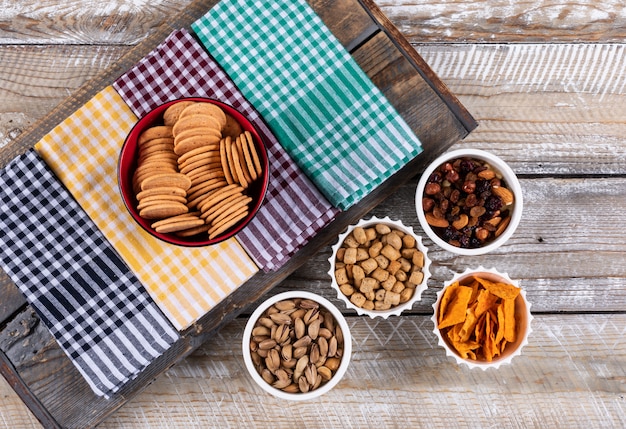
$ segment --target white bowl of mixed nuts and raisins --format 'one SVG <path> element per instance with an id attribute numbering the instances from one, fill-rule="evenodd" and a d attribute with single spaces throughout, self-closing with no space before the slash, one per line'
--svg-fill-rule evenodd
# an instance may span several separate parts
<path id="1" fill-rule="evenodd" d="M 503 160 L 492 154 L 481 150 L 471 149 L 460 149 L 443 154 L 429 165 L 419 180 L 416 192 L 416 212 L 422 228 L 432 241 L 445 250 L 462 255 L 478 255 L 487 253 L 499 247 L 509 239 L 516 229 L 521 219 L 523 204 L 521 187 L 515 173 Z"/>

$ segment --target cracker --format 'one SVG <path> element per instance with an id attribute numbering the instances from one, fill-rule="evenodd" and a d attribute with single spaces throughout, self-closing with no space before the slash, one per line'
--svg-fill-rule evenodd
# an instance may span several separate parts
<path id="1" fill-rule="evenodd" d="M 248 172 L 247 163 L 245 159 L 244 151 L 243 146 L 248 146 L 244 136 L 243 143 L 241 138 L 239 136 L 236 140 L 236 145 L 239 159 L 239 163 L 247 184 L 249 184 L 252 182 L 252 178 Z"/>
<path id="2" fill-rule="evenodd" d="M 185 197 L 187 192 L 183 189 L 176 187 L 162 187 L 160 188 L 155 188 L 149 189 L 145 191 L 142 191 L 136 195 L 137 199 L 140 200 L 147 197 L 158 195 L 171 195 Z"/>
<path id="3" fill-rule="evenodd" d="M 192 186 L 187 192 L 187 198 L 191 201 L 199 196 L 204 195 L 211 190 L 226 186 L 227 184 L 223 178 L 216 178 L 210 179 L 205 182 L 197 184 L 196 186 Z"/>
<path id="4" fill-rule="evenodd" d="M 244 189 L 240 186 L 235 184 L 231 184 L 217 191 L 204 201 L 198 208 L 202 212 L 204 212 L 214 205 L 231 195 L 238 193 L 242 193 Z"/>
<path id="5" fill-rule="evenodd" d="M 222 129 L 222 134 L 224 137 L 228 136 L 234 139 L 238 136 L 243 132 L 241 125 L 235 120 L 235 118 L 228 114 L 225 114 L 226 119 L 226 123 Z"/>
<path id="6" fill-rule="evenodd" d="M 194 180 L 199 177 L 207 177 L 207 173 L 209 179 L 221 177 L 224 177 L 223 172 L 221 165 L 217 164 L 211 165 L 205 165 L 197 167 L 187 173 L 186 174 L 193 183 L 197 180 Z"/>
<path id="7" fill-rule="evenodd" d="M 207 158 L 197 160 L 193 162 L 187 162 L 182 165 L 179 165 L 179 171 L 184 174 L 186 174 L 200 167 L 210 167 L 214 168 L 221 169 L 221 162 L 219 159 L 211 158 L 207 157 Z"/>
<path id="8" fill-rule="evenodd" d="M 246 137 L 243 135 L 240 137 L 243 155 L 245 162 L 245 166 L 250 177 L 251 181 L 256 180 L 259 176 L 256 171 L 255 165 L 251 154 L 249 145 Z"/>
<path id="9" fill-rule="evenodd" d="M 179 165 L 185 163 L 190 159 L 201 154 L 212 153 L 216 153 L 217 149 L 212 146 L 203 146 L 185 153 L 179 156 L 178 161 Z"/>
<path id="10" fill-rule="evenodd" d="M 141 189 L 145 190 L 153 188 L 168 187 L 172 186 L 181 188 L 187 190 L 191 187 L 191 180 L 183 174 L 177 173 L 164 173 L 163 174 L 159 174 L 147 178 L 141 182 Z"/>
<path id="11" fill-rule="evenodd" d="M 255 168 L 257 174 L 259 177 L 262 173 L 262 168 L 260 159 L 252 135 L 249 131 L 245 131 L 244 134 L 246 138 L 250 152 Z"/>
<path id="12" fill-rule="evenodd" d="M 213 136 L 194 136 L 183 140 L 175 146 L 174 151 L 179 156 L 185 153 L 198 148 L 203 147 L 209 148 L 211 150 L 219 150 L 219 144 L 220 138 Z"/>
<path id="13" fill-rule="evenodd" d="M 191 186 L 194 186 L 202 183 L 211 179 L 218 178 L 219 178 L 223 179 L 224 177 L 223 171 L 219 170 L 215 170 L 211 171 L 206 171 L 190 179 L 191 181 Z"/>
<path id="14" fill-rule="evenodd" d="M 176 136 L 174 140 L 174 145 L 185 139 L 190 137 L 201 136 L 215 136 L 221 139 L 223 134 L 216 128 L 208 127 L 200 126 L 202 127 L 196 127 L 187 129 L 182 131 Z"/>
<path id="15" fill-rule="evenodd" d="M 237 183 L 238 185 L 239 181 L 236 170 L 234 168 L 232 139 L 227 138 L 225 145 L 226 153 L 227 167 L 223 170 L 228 170 L 232 176 L 233 184 Z"/>
<path id="16" fill-rule="evenodd" d="M 163 150 L 173 150 L 174 145 L 174 141 L 173 137 L 167 137 L 165 138 L 158 138 L 147 141 L 142 144 L 139 148 L 139 153 L 147 153 L 151 151 L 159 150 L 160 147 Z"/>
<path id="17" fill-rule="evenodd" d="M 139 204 L 140 205 L 156 201 L 173 201 L 180 202 L 186 205 L 187 201 L 185 196 L 171 195 L 154 195 L 152 196 L 147 196 L 140 199 L 138 197 Z M 138 205 L 138 210 L 140 208 Z"/>
<path id="18" fill-rule="evenodd" d="M 231 144 L 231 138 L 232 137 L 228 136 L 220 141 L 220 159 L 227 183 L 232 184 L 235 182 L 231 173 L 228 165 L 227 146 Z"/>
<path id="19" fill-rule="evenodd" d="M 167 108 L 163 114 L 163 121 L 166 126 L 173 126 L 179 118 L 181 112 L 187 107 L 195 103 L 194 101 L 181 101 L 171 105 Z"/>
<path id="20" fill-rule="evenodd" d="M 192 116 L 199 115 L 206 115 L 212 117 L 216 119 L 220 125 L 219 129 L 221 130 L 226 124 L 227 119 L 225 114 L 223 110 L 218 106 L 214 104 L 210 103 L 203 102 L 199 102 L 186 108 L 182 111 L 180 115 L 180 119 Z"/>
<path id="21" fill-rule="evenodd" d="M 174 234 L 180 237 L 189 237 L 200 234 L 208 232 L 210 225 L 205 224 L 203 225 L 192 228 L 184 230 L 178 231 Z"/>
<path id="22" fill-rule="evenodd" d="M 151 226 L 155 227 L 161 225 L 177 221 L 191 219 L 198 219 L 200 213 L 196 211 L 192 212 L 189 212 L 174 216 L 154 222 Z"/>
<path id="23" fill-rule="evenodd" d="M 188 230 L 192 228 L 200 226 L 205 225 L 205 223 L 202 219 L 196 218 L 197 219 L 190 218 L 186 219 L 173 221 L 171 218 L 166 220 L 170 221 L 155 227 L 156 226 L 152 225 L 155 230 L 160 233 L 170 233 L 179 231 Z"/>
<path id="24" fill-rule="evenodd" d="M 168 138 L 172 138 L 172 127 L 168 126 L 155 126 L 148 128 L 142 132 L 138 139 L 138 145 L 141 146 L 146 143 L 150 141 L 155 139 Z"/>
<path id="25" fill-rule="evenodd" d="M 212 223 L 214 219 L 215 219 L 230 208 L 236 205 L 241 206 L 242 201 L 246 206 L 252 198 L 242 194 L 236 193 L 207 209 L 205 212 L 201 213 L 200 217 L 204 219 L 208 223 Z"/>
<path id="26" fill-rule="evenodd" d="M 206 127 L 215 129 L 221 132 L 221 126 L 219 121 L 213 117 L 206 115 L 194 115 L 182 118 L 181 118 L 173 125 L 172 129 L 172 133 L 175 139 L 179 134 L 185 131 L 193 128 Z"/>
<path id="27" fill-rule="evenodd" d="M 230 218 L 242 211 L 249 211 L 248 203 L 242 200 L 228 205 L 225 210 L 224 210 L 210 222 L 212 226 L 213 225 L 217 225 L 221 223 L 225 220 Z M 204 220 L 209 223 L 207 219 Z"/>
<path id="28" fill-rule="evenodd" d="M 228 166 L 231 168 L 231 172 L 234 170 L 236 173 L 238 183 L 244 188 L 244 189 L 248 187 L 248 183 L 242 169 L 241 163 L 239 158 L 239 154 L 237 148 L 237 144 L 236 142 L 231 145 L 232 147 L 231 151 L 232 153 L 232 165 Z"/>
<path id="29" fill-rule="evenodd" d="M 244 211 L 233 217 L 229 219 L 224 221 L 221 225 L 216 225 L 209 229 L 209 238 L 212 239 L 227 231 L 229 229 L 234 226 L 243 219 L 247 216 L 248 212 Z"/>
<path id="30" fill-rule="evenodd" d="M 176 202 L 167 202 L 148 206 L 138 212 L 142 218 L 149 219 L 161 219 L 182 214 L 189 211 L 188 207 L 184 204 Z"/>

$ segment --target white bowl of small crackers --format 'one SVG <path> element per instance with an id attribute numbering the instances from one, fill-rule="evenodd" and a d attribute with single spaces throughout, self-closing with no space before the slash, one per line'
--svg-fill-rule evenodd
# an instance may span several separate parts
<path id="1" fill-rule="evenodd" d="M 339 235 L 337 243 L 332 246 L 332 254 L 329 259 L 330 267 L 331 286 L 337 291 L 338 298 L 345 302 L 346 306 L 354 310 L 360 315 L 367 315 L 373 318 L 379 317 L 386 318 L 393 315 L 399 315 L 404 311 L 410 309 L 416 301 L 420 300 L 423 291 L 427 289 L 427 282 L 431 275 L 427 248 L 422 243 L 422 239 L 414 233 L 413 228 L 406 226 L 400 221 L 392 220 L 388 217 L 382 218 L 373 217 L 367 220 L 362 219 L 356 225 L 352 225 L 343 233 Z"/>
<path id="2" fill-rule="evenodd" d="M 487 270 L 482 266 L 476 269 L 468 269 L 461 273 L 456 273 L 453 278 L 445 283 L 443 289 L 437 293 L 437 299 L 433 305 L 434 313 L 432 317 L 434 332 L 438 338 L 438 344 L 445 349 L 447 355 L 454 358 L 458 364 L 464 364 L 471 368 L 480 368 L 484 370 L 491 368 L 498 368 L 504 364 L 510 364 L 512 359 L 520 354 L 522 349 L 528 342 L 528 337 L 532 330 L 530 325 L 533 318 L 530 312 L 531 305 L 526 299 L 526 292 L 519 287 L 519 282 L 493 268 Z"/>
<path id="3" fill-rule="evenodd" d="M 232 237 L 250 222 L 263 203 L 269 182 L 269 165 L 265 143 L 252 123 L 234 108 L 217 100 L 205 98 L 185 98 L 168 102 L 156 108 L 139 120 L 127 137 L 121 150 L 118 168 L 118 180 L 123 200 L 131 216 L 150 234 L 169 243 L 184 246 L 204 246 L 214 244 Z"/>

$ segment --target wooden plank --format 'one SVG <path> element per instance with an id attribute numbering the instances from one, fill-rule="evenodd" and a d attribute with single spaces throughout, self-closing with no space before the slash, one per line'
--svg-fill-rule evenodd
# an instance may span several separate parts
<path id="1" fill-rule="evenodd" d="M 106 429 L 118 428 L 175 427 L 192 424 L 198 427 L 242 427 L 275 428 L 311 427 L 414 427 L 451 428 L 488 427 L 524 428 L 539 427 L 596 428 L 622 427 L 626 417 L 623 405 L 626 351 L 625 330 L 626 314 L 605 315 L 536 315 L 529 344 L 511 364 L 494 371 L 470 370 L 457 364 L 437 345 L 428 316 L 393 317 L 387 320 L 351 317 L 348 321 L 353 337 L 353 354 L 351 364 L 343 380 L 331 391 L 317 400 L 297 403 L 286 403 L 262 391 L 248 376 L 241 357 L 240 346 L 245 320 L 237 319 L 183 361 L 98 427 Z"/>
<path id="2" fill-rule="evenodd" d="M 15 313 L 26 304 L 26 302 L 23 296 L 15 286 L 9 277 L 0 269 L 0 297 L 3 297 L 0 300 L 0 327 Z"/>
<path id="3" fill-rule="evenodd" d="M 405 35 L 411 43 L 453 43 L 461 41 L 483 43 L 539 42 L 548 43 L 578 43 L 597 42 L 622 43 L 626 37 L 626 5 L 620 0 L 593 1 L 579 0 L 564 2 L 560 0 L 530 0 L 518 2 L 449 0 L 444 2 L 435 2 L 427 0 L 377 0 L 377 4 L 390 19 Z"/>
<path id="4" fill-rule="evenodd" d="M 60 2 L 56 0 L 24 0 L 5 4 L 0 11 L 0 20 L 3 24 L 0 28 L 0 44 L 40 44 L 134 45 L 140 42 L 162 25 L 168 22 L 170 18 L 189 5 L 194 0 L 174 0 L 136 1 L 114 0 L 103 2 Z"/>
<path id="5" fill-rule="evenodd" d="M 101 424 L 100 428 L 178 427 L 192 424 L 198 427 L 238 427 L 242 425 L 273 428 L 287 428 L 316 421 L 320 425 L 339 427 L 348 415 L 354 427 L 369 427 L 372 422 L 387 428 L 411 423 L 418 427 L 426 420 L 435 428 L 464 428 L 469 420 L 474 427 L 486 427 L 495 422 L 509 428 L 546 427 L 590 428 L 620 427 L 626 417 L 622 405 L 624 373 L 623 363 L 626 358 L 625 332 L 626 318 L 625 314 L 547 315 L 535 314 L 529 344 L 510 366 L 486 372 L 458 367 L 436 344 L 428 316 L 394 317 L 386 321 L 351 316 L 348 321 L 353 337 L 354 352 L 351 365 L 344 379 L 332 391 L 315 401 L 291 404 L 273 398 L 256 387 L 247 374 L 239 351 L 245 319 L 237 319 L 136 397 Z M 0 415 L 16 409 L 12 427 L 37 428 L 42 427 L 19 412 L 19 402 L 11 397 L 0 409 Z M 14 393 L 0 384 L 0 397 Z"/>
<path id="6" fill-rule="evenodd" d="M 376 4 L 411 43 L 495 42 L 500 43 L 520 42 L 581 43 L 591 42 L 610 43 L 622 43 L 626 36 L 626 16 L 624 3 L 620 0 L 594 1 L 580 0 L 569 2 L 558 0 L 530 0 L 522 2 L 476 1 L 453 0 L 444 2 L 434 2 L 426 0 L 376 0 Z M 56 0 L 23 0 L 4 5 L 0 13 L 0 44 L 44 44 L 133 45 L 139 43 L 184 8 L 194 4 L 193 0 L 169 0 L 141 1 L 113 0 L 105 2 L 60 2 Z"/>
<path id="7" fill-rule="evenodd" d="M 402 187 L 364 217 L 379 216 L 391 216 L 414 228 L 417 234 L 423 237 L 433 263 L 431 267 L 432 277 L 421 301 L 413 305 L 413 313 L 430 314 L 437 290 L 457 272 L 461 272 L 469 267 L 494 267 L 520 280 L 536 312 L 582 312 L 623 311 L 626 306 L 626 291 L 623 286 L 626 281 L 626 232 L 612 221 L 615 212 L 610 208 L 621 206 L 626 199 L 626 178 L 581 179 L 522 179 L 521 184 L 525 200 L 521 224 L 508 243 L 498 250 L 486 255 L 471 257 L 459 257 L 440 249 L 424 236 L 413 205 L 417 178 Z M 335 291 L 329 287 L 330 279 L 328 275 L 330 251 L 329 247 L 317 253 L 277 287 L 275 292 L 297 289 L 320 293 L 344 310 L 344 305 L 337 299 Z M 564 206 L 576 209 L 563 210 Z M 254 309 L 257 303 L 248 308 Z"/>
<path id="8" fill-rule="evenodd" d="M 418 46 L 420 53 L 480 122 L 481 126 L 463 142 L 469 146 L 494 151 L 504 159 L 520 174 L 574 176 L 584 174 L 601 175 L 626 173 L 626 154 L 622 146 L 626 133 L 626 70 L 623 66 L 626 55 L 626 45 L 620 44 L 543 45 L 526 44 L 522 45 L 468 45 Z"/>

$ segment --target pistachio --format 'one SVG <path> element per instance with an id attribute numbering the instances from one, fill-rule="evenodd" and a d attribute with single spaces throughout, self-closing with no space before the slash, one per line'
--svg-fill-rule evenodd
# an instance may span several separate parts
<path id="1" fill-rule="evenodd" d="M 342 332 L 331 313 L 312 300 L 293 299 L 279 302 L 270 307 L 258 320 L 253 329 L 253 335 L 250 341 L 250 353 L 255 367 L 265 382 L 288 393 L 308 392 L 315 389 L 332 378 L 335 371 L 326 365 L 331 338 L 334 344 L 340 339 L 336 332 Z M 343 343 L 334 346 L 337 362 L 331 361 L 331 367 L 340 363 Z M 320 374 L 317 370 L 323 367 Z"/>
<path id="2" fill-rule="evenodd" d="M 270 319 L 277 324 L 285 324 L 290 325 L 292 321 L 290 316 L 283 313 L 274 313 L 270 315 Z"/>

